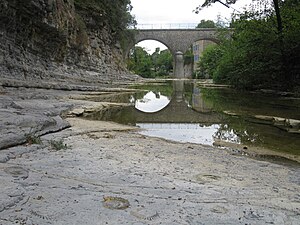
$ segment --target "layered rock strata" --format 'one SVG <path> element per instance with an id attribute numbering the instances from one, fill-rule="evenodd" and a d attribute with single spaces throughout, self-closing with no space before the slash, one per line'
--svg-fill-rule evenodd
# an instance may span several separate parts
<path id="1" fill-rule="evenodd" d="M 134 75 L 129 75 L 126 69 L 122 56 L 122 51 L 119 43 L 115 40 L 113 32 L 110 27 L 108 22 L 103 19 L 100 12 L 89 7 L 85 8 L 74 3 L 74 0 L 0 0 L 0 78 L 3 84 L 8 86 L 12 83 L 17 85 L 15 81 L 29 83 L 33 87 L 46 85 L 50 82 L 62 83 L 64 82 L 76 84 L 81 83 L 97 84 L 97 82 L 104 83 L 110 83 L 118 80 L 135 79 Z"/>

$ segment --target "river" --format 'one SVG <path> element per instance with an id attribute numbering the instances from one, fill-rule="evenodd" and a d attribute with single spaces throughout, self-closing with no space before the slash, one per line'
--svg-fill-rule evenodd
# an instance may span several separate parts
<path id="1" fill-rule="evenodd" d="M 280 95 L 276 95 L 272 92 L 243 92 L 224 87 L 220 87 L 212 85 L 202 84 L 195 81 L 187 81 L 177 80 L 133 86 L 137 89 L 137 93 L 124 94 L 121 98 L 123 102 L 132 103 L 127 107 L 122 107 L 122 109 L 113 109 L 96 117 L 102 120 L 111 120 L 120 123 L 134 125 L 141 128 L 140 133 L 145 135 L 158 137 L 174 141 L 195 143 L 239 149 L 254 151 L 261 154 L 289 155 L 289 158 L 300 158 L 300 98 L 296 98 L 288 94 Z"/>

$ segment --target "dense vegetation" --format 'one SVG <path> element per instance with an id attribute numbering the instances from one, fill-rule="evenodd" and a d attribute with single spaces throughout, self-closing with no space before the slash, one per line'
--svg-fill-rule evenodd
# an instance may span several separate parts
<path id="1" fill-rule="evenodd" d="M 195 27 L 198 28 L 216 28 L 216 25 L 214 21 L 210 20 L 201 20 L 200 23 Z"/>
<path id="2" fill-rule="evenodd" d="M 130 53 L 127 65 L 129 70 L 146 78 L 163 77 L 167 76 L 172 72 L 173 68 L 173 59 L 172 55 L 168 49 L 160 51 L 160 49 L 156 48 L 155 52 L 151 54 L 148 53 L 144 48 L 137 46 L 135 46 Z"/>
<path id="3" fill-rule="evenodd" d="M 269 8 L 266 7 L 266 1 L 253 1 L 261 4 L 262 8 L 254 7 L 250 10 L 245 12 L 231 22 L 231 26 L 235 29 L 230 33 L 223 31 L 220 32 L 220 45 L 211 46 L 206 50 L 201 58 L 199 65 L 203 73 L 207 73 L 212 76 L 215 82 L 229 84 L 241 89 L 248 89 L 269 88 L 281 90 L 289 90 L 300 91 L 300 12 L 300 5 L 299 0 L 292 0 L 278 1 L 274 0 Z"/>
<path id="4" fill-rule="evenodd" d="M 130 0 L 75 0 L 76 7 L 89 8 L 91 13 L 89 16 L 91 16 L 97 21 L 97 26 L 106 25 L 111 31 L 114 37 L 113 42 L 119 41 L 123 41 L 130 36 L 129 31 L 126 27 L 133 26 L 137 23 L 134 18 L 130 13 L 132 9 L 131 2 Z"/>

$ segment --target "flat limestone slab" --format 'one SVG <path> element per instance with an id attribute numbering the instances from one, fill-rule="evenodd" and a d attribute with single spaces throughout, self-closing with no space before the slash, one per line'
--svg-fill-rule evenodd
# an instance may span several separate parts
<path id="1" fill-rule="evenodd" d="M 108 224 L 264 224 L 268 223 L 279 224 L 296 224 L 300 221 L 299 168 L 292 168 L 235 155 L 219 149 L 195 144 L 182 144 L 143 136 L 133 132 L 132 128 L 113 123 L 72 118 L 68 120 L 72 127 L 57 133 L 47 135 L 42 138 L 43 143 L 38 149 L 35 145 L 21 147 L 30 149 L 17 156 L 19 146 L 5 151 L 16 155 L 5 163 L 0 164 L 1 189 L 0 214 L 0 224 L 14 224 L 19 223 L 44 225 L 49 224 L 85 224 L 89 225 Z M 51 142 L 62 140 L 66 148 L 58 150 L 51 147 Z"/>
<path id="2" fill-rule="evenodd" d="M 255 160 L 244 156 L 236 155 L 218 148 L 193 144 L 185 144 L 168 141 L 162 139 L 146 137 L 137 133 L 135 127 L 125 126 L 111 122 L 93 121 L 73 117 L 65 120 L 71 127 L 61 131 L 44 135 L 39 144 L 25 144 L 5 149 L 0 151 L 0 224 L 7 225 L 19 224 L 34 225 L 74 225 L 131 224 L 135 225 L 146 224 L 198 224 L 300 224 L 300 167 L 289 167 L 268 162 Z M 1 99 L 3 118 L 11 112 L 16 113 L 8 119 L 14 127 L 21 128 L 40 117 L 55 117 L 64 109 L 96 106 L 88 102 L 70 100 L 66 96 L 73 93 L 41 90 L 7 89 Z M 25 119 L 20 122 L 18 113 L 32 116 L 33 120 Z M 2 124 L 8 130 L 8 124 Z"/>
<path id="3" fill-rule="evenodd" d="M 80 132 L 85 133 L 101 131 L 126 131 L 135 130 L 139 129 L 137 127 L 129 126 L 124 125 L 113 122 L 105 121 L 95 121 L 86 119 L 76 118 L 66 118 L 66 120 L 71 126 L 71 130 L 75 132 Z"/>

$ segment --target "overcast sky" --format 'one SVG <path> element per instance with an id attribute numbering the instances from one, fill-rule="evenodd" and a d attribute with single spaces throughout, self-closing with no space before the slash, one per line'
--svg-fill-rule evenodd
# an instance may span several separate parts
<path id="1" fill-rule="evenodd" d="M 234 5 L 232 5 L 233 8 L 228 8 L 224 6 L 217 2 L 210 7 L 202 9 L 198 15 L 192 12 L 198 5 L 203 4 L 204 0 L 130 0 L 133 7 L 132 13 L 135 17 L 139 25 L 140 24 L 153 24 L 188 23 L 193 23 L 191 24 L 199 23 L 203 19 L 216 21 L 219 14 L 224 20 L 230 20 L 231 15 L 235 9 L 242 9 L 246 4 L 252 2 L 249 0 L 240 0 Z M 166 48 L 160 44 L 153 44 L 159 42 L 151 41 L 143 41 L 145 42 L 140 42 L 139 46 L 147 48 L 150 52 L 154 52 L 155 47 Z"/>

